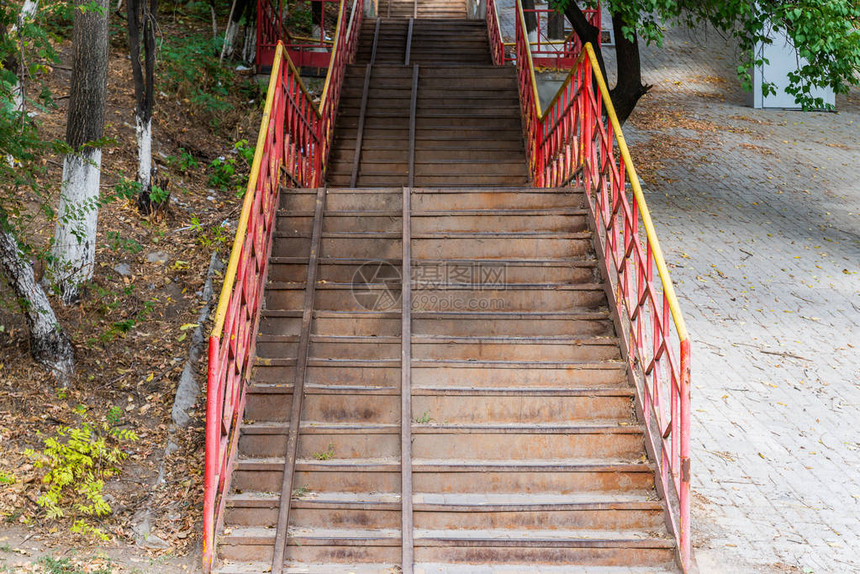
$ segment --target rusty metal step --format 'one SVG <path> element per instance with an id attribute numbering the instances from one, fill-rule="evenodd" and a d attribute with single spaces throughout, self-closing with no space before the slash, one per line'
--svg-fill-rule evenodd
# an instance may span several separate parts
<path id="1" fill-rule="evenodd" d="M 320 493 L 302 488 L 295 493 L 291 502 L 293 522 L 293 529 L 326 527 L 341 528 L 383 528 L 394 529 L 399 528 L 400 518 L 400 495 L 396 493 L 367 492 L 363 493 L 339 492 Z M 226 502 L 225 522 L 240 527 L 255 527 L 272 528 L 276 526 L 277 516 L 278 495 L 271 493 L 242 493 L 229 496 Z"/>
<path id="2" fill-rule="evenodd" d="M 672 562 L 674 549 L 672 540 L 646 531 L 582 530 L 522 530 L 512 531 L 503 529 L 487 530 L 423 530 L 417 529 L 415 533 L 416 562 L 471 563 L 479 556 L 482 564 L 533 563 L 575 566 L 609 566 L 621 564 L 635 564 L 649 566 L 664 566 Z"/>
<path id="3" fill-rule="evenodd" d="M 512 424 L 413 424 L 413 457 L 437 459 L 456 453 L 459 458 L 479 460 L 512 460 L 599 457 L 618 458 L 632 458 L 643 454 L 644 429 L 640 426 L 593 422 L 588 424 L 556 424 L 550 425 Z"/>
<path id="4" fill-rule="evenodd" d="M 413 361 L 412 368 L 413 385 L 417 387 L 426 386 L 438 386 L 481 388 L 487 388 L 532 386 L 538 388 L 615 387 L 627 385 L 626 364 L 614 362 L 526 362 L 498 361 L 488 362 L 444 360 Z"/>
<path id="5" fill-rule="evenodd" d="M 285 559 L 289 561 L 306 561 L 318 563 L 334 562 L 349 563 L 357 560 L 364 563 L 398 563 L 400 554 L 400 530 L 316 529 L 309 529 L 293 532 L 289 538 Z M 250 527 L 232 528 L 229 534 L 224 534 L 219 537 L 220 552 L 223 559 L 238 561 L 255 561 L 271 563 L 275 532 L 275 528 Z"/>
<path id="6" fill-rule="evenodd" d="M 400 493 L 400 468 L 399 459 L 365 459 L 355 458 L 347 460 L 339 459 L 318 460 L 310 458 L 296 460 L 295 489 L 300 492 L 385 492 Z M 284 466 L 283 458 L 241 458 L 237 460 L 233 480 L 235 491 L 274 492 L 280 488 Z"/>
<path id="7" fill-rule="evenodd" d="M 494 187 L 500 185 L 528 185 L 528 178 L 524 176 L 505 176 L 501 175 L 476 173 L 467 177 L 452 175 L 420 176 L 415 178 L 415 185 L 457 188 L 464 186 L 477 187 L 481 186 Z M 404 175 L 376 174 L 360 174 L 358 181 L 358 186 L 406 186 L 409 178 Z M 328 180 L 331 185 L 338 186 L 344 186 L 349 184 L 349 177 L 342 175 L 332 175 Z"/>
<path id="8" fill-rule="evenodd" d="M 317 423 L 313 421 L 302 421 L 300 428 L 298 458 L 315 458 L 331 451 L 338 458 L 356 459 L 390 457 L 400 456 L 400 424 L 378 423 Z M 239 450 L 248 457 L 261 458 L 269 458 L 281 456 L 285 450 L 289 426 L 283 423 L 272 422 L 260 423 L 256 422 L 242 427 L 239 443 Z"/>
<path id="9" fill-rule="evenodd" d="M 454 159 L 446 160 L 436 160 L 414 161 L 414 176 L 419 177 L 458 177 L 465 178 L 477 172 L 483 175 L 512 176 L 519 176 L 527 179 L 527 167 L 521 162 L 515 159 L 511 160 L 486 158 L 480 159 L 458 160 Z M 367 160 L 361 159 L 359 176 L 370 177 L 377 175 L 383 176 L 389 174 L 408 173 L 409 165 L 404 162 L 392 162 L 384 160 Z M 333 162 L 329 169 L 329 177 L 334 178 L 349 173 L 352 167 L 351 162 Z"/>
<path id="10" fill-rule="evenodd" d="M 557 494 L 536 492 L 525 494 L 497 493 L 419 493 L 414 495 L 415 529 L 438 530 L 489 530 L 493 529 L 520 530 L 535 530 L 580 529 L 598 531 L 651 531 L 663 527 L 663 508 L 660 502 L 645 494 L 610 493 Z"/>
<path id="11" fill-rule="evenodd" d="M 618 392 L 605 394 L 567 393 L 560 392 L 551 398 L 549 393 L 529 393 L 527 389 L 508 389 L 500 392 L 496 389 L 485 389 L 480 394 L 467 389 L 454 393 L 449 388 L 441 387 L 432 388 L 422 387 L 413 394 L 413 413 L 438 424 L 464 424 L 485 421 L 493 421 L 499 423 L 521 423 L 548 424 L 554 422 L 570 423 L 579 420 L 608 420 L 634 422 L 632 395 Z"/>

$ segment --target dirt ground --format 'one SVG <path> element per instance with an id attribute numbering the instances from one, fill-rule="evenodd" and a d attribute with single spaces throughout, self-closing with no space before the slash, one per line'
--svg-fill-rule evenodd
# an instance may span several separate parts
<path id="1" fill-rule="evenodd" d="M 211 162 L 220 156 L 235 159 L 238 171 L 247 173 L 247 165 L 232 148 L 241 139 L 255 144 L 261 109 L 259 90 L 250 71 L 234 71 L 235 85 L 243 88 L 222 98 L 227 105 L 215 113 L 176 93 L 156 89 L 153 158 L 172 195 L 166 214 L 142 217 L 133 201 L 118 200 L 100 209 L 95 274 L 79 305 L 64 308 L 56 298 L 51 299 L 60 323 L 73 340 L 77 369 L 70 388 L 58 391 L 50 375 L 30 358 L 27 333 L 18 304 L 5 282 L 0 283 L 0 572 L 44 572 L 55 574 L 86 572 L 192 572 L 199 562 L 204 446 L 202 411 L 205 399 L 200 396 L 190 425 L 172 437 L 179 448 L 163 461 L 175 390 L 187 356 L 202 299 L 201 293 L 213 250 L 226 259 L 241 205 L 234 185 L 221 189 L 210 184 Z M 95 522 L 111 540 L 107 542 L 69 532 L 74 517 L 51 520 L 36 502 L 45 491 L 40 470 L 23 450 L 44 448 L 43 441 L 62 427 L 80 427 L 83 413 L 95 424 L 110 419 L 115 427 L 134 432 L 139 439 L 121 446 L 129 454 L 118 475 L 107 481 L 104 491 L 113 513 Z M 124 29 L 126 20 L 113 13 L 105 136 L 116 140 L 103 149 L 102 189 L 108 193 L 122 177 L 134 179 L 137 154 L 133 115 L 134 97 Z M 68 37 L 55 42 L 61 57 L 43 77 L 58 104 L 55 109 L 38 113 L 44 140 L 63 139 L 71 71 L 71 45 Z M 211 24 L 173 8 L 160 15 L 160 34 L 169 41 L 197 34 L 211 34 Z M 24 232 L 36 249 L 47 247 L 54 222 L 36 216 Z M 44 155 L 47 184 L 57 190 L 61 179 L 62 156 Z M 144 508 L 152 511 L 146 543 L 134 530 Z M 205 349 L 197 371 L 197 383 L 205 383 Z M 23 198 L 34 212 L 39 208 L 34 198 Z M 220 291 L 220 277 L 215 277 L 215 292 Z M 163 479 L 155 486 L 162 465 Z"/>

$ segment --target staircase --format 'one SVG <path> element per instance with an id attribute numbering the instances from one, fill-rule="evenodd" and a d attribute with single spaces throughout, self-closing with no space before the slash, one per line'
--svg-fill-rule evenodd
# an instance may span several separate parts
<path id="1" fill-rule="evenodd" d="M 379 0 L 378 11 L 380 16 L 386 18 L 440 18 L 463 19 L 467 18 L 466 4 L 464 0 Z"/>
<path id="2" fill-rule="evenodd" d="M 478 186 L 528 186 L 515 68 L 491 65 L 486 29 L 483 23 L 464 20 L 381 20 L 364 23 L 356 64 L 348 67 L 336 127 L 336 136 L 327 174 L 329 187 L 420 186 L 445 187 Z M 414 171 L 410 182 L 410 141 L 414 141 Z"/>
<path id="3" fill-rule="evenodd" d="M 655 468 L 646 455 L 644 437 L 592 241 L 587 200 L 581 189 L 529 189 L 514 69 L 491 67 L 484 24 L 437 18 L 370 21 L 363 27 L 358 61 L 348 68 L 326 189 L 282 189 L 252 378 L 218 547 L 217 573 L 232 574 L 264 572 L 349 573 L 647 573 L 674 572 L 675 542 L 666 529 L 664 508 L 655 491 Z"/>

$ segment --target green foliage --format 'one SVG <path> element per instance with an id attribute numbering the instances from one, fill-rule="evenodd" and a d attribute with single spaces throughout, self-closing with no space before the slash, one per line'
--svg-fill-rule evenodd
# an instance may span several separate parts
<path id="1" fill-rule="evenodd" d="M 224 191 L 234 188 L 238 197 L 243 197 L 248 183 L 248 173 L 253 163 L 255 148 L 249 145 L 247 140 L 241 140 L 234 145 L 233 151 L 236 157 L 218 157 L 210 163 L 209 185 Z"/>
<path id="2" fill-rule="evenodd" d="M 194 109 L 210 114 L 210 120 L 217 123 L 216 113 L 232 110 L 232 105 L 225 99 L 234 85 L 234 76 L 231 71 L 221 66 L 218 56 L 220 52 L 219 42 L 202 36 L 191 36 L 165 40 L 160 47 L 159 84 L 163 91 L 176 94 L 183 99 L 187 99 Z"/>
<path id="3" fill-rule="evenodd" d="M 226 227 L 220 224 L 212 226 L 211 229 L 204 228 L 199 219 L 196 215 L 192 215 L 191 222 L 191 229 L 197 233 L 197 240 L 203 247 L 209 247 L 213 245 L 218 246 L 226 243 L 232 239 Z"/>
<path id="4" fill-rule="evenodd" d="M 169 199 L 170 193 L 166 189 L 159 186 L 153 183 L 149 194 L 150 201 L 155 205 L 160 205 L 165 203 Z"/>
<path id="5" fill-rule="evenodd" d="M 45 66 L 58 59 L 47 33 L 41 24 L 41 14 L 34 19 L 27 19 L 12 33 L 11 28 L 18 20 L 20 6 L 16 3 L 2 3 L 0 7 L 0 27 L 11 32 L 0 36 L 0 63 L 18 62 L 18 70 L 0 66 L 0 159 L 0 229 L 16 233 L 25 253 L 31 253 L 30 247 L 21 241 L 20 232 L 35 215 L 23 207 L 33 197 L 47 217 L 54 215 L 51 209 L 51 188 L 44 183 L 45 166 L 39 161 L 40 154 L 51 149 L 55 142 L 43 140 L 39 135 L 37 121 L 27 113 L 22 113 L 14 105 L 19 72 L 24 78 L 25 112 L 35 110 L 41 111 L 54 104 L 50 93 L 43 81 Z M 39 94 L 34 100 L 33 94 Z"/>
<path id="6" fill-rule="evenodd" d="M 143 250 L 143 246 L 135 240 L 133 239 L 123 237 L 120 232 L 112 231 L 106 232 L 107 246 L 109 248 L 116 252 L 123 250 L 129 253 L 134 254 L 138 253 Z"/>
<path id="7" fill-rule="evenodd" d="M 103 204 L 111 202 L 118 199 L 123 199 L 129 201 L 134 201 L 140 193 L 142 189 L 141 183 L 135 180 L 131 180 L 124 177 L 114 186 L 113 195 L 106 195 L 103 199 Z"/>
<path id="8" fill-rule="evenodd" d="M 197 168 L 199 164 L 195 157 L 191 153 L 180 147 L 178 156 L 167 156 L 166 159 L 168 166 L 182 173 L 186 173 L 193 169 Z"/>
<path id="9" fill-rule="evenodd" d="M 208 181 L 209 185 L 218 188 L 222 190 L 226 190 L 235 184 L 236 175 L 235 158 L 222 156 L 212 161 L 210 165 L 210 175 Z"/>
<path id="10" fill-rule="evenodd" d="M 106 421 L 93 421 L 82 407 L 78 410 L 81 420 L 78 426 L 65 426 L 58 429 L 55 437 L 42 438 L 44 448 L 40 451 L 29 449 L 24 451 L 37 469 L 46 469 L 41 481 L 47 488 L 36 501 L 45 511 L 49 519 L 59 519 L 69 514 L 76 518 L 70 531 L 108 541 L 110 536 L 88 520 L 108 515 L 112 510 L 103 495 L 105 480 L 119 473 L 119 468 L 128 455 L 120 447 L 125 443 L 137 440 L 137 435 L 132 431 L 120 428 Z"/>
<path id="11" fill-rule="evenodd" d="M 318 452 L 313 454 L 313 457 L 317 460 L 323 461 L 330 460 L 334 458 L 335 452 L 333 443 L 330 443 L 326 451 Z"/>
<path id="12" fill-rule="evenodd" d="M 308 4 L 296 2 L 291 10 L 285 15 L 285 22 L 287 29 L 291 31 L 295 34 L 304 34 L 309 35 L 313 27 L 313 19 L 312 12 Z"/>
<path id="13" fill-rule="evenodd" d="M 70 558 L 64 558 L 56 559 L 48 555 L 39 558 L 38 563 L 45 568 L 47 574 L 111 574 L 112 570 L 109 565 L 94 570 L 89 567 L 85 569 L 79 567 L 74 564 Z"/>
<path id="14" fill-rule="evenodd" d="M 767 62 L 754 50 L 757 44 L 772 44 L 769 33 L 784 31 L 793 42 L 798 56 L 808 62 L 796 72 L 789 74 L 790 86 L 786 89 L 805 110 L 825 107 L 821 99 L 812 97 L 810 92 L 815 86 L 832 88 L 835 93 L 846 93 L 852 85 L 860 85 L 860 4 L 855 0 L 774 0 L 766 2 L 751 2 L 743 0 L 610 0 L 602 3 L 613 14 L 622 17 L 624 36 L 632 40 L 636 33 L 647 42 L 662 45 L 664 25 L 678 24 L 691 26 L 707 22 L 734 39 L 738 48 L 739 60 L 737 70 L 745 89 L 752 90 L 750 70 Z M 572 0 L 553 0 L 553 6 L 562 9 Z M 764 96 L 773 93 L 774 85 L 766 83 L 763 87 Z M 597 2 L 589 0 L 585 3 L 593 6 Z"/>

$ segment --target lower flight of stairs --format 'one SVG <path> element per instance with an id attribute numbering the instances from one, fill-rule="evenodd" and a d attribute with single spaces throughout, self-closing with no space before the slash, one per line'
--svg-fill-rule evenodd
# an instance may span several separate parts
<path id="1" fill-rule="evenodd" d="M 646 458 L 643 428 L 633 409 L 634 393 L 628 382 L 587 224 L 586 200 L 580 189 L 414 189 L 411 198 L 411 422 L 415 573 L 548 572 L 673 572 L 674 540 L 667 535 L 662 504 L 656 497 L 653 466 Z M 402 189 L 328 189 L 294 486 L 285 572 L 342 573 L 399 572 L 401 551 L 401 316 Z M 259 357 L 251 385 L 225 522 L 218 541 L 219 573 L 264 572 L 270 568 L 307 268 L 315 190 L 287 190 L 282 197 L 257 350 Z"/>

